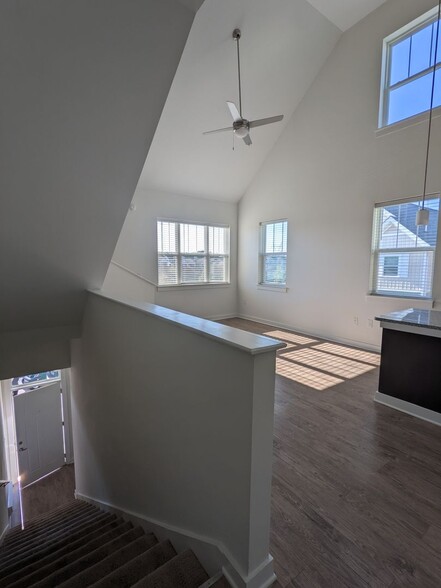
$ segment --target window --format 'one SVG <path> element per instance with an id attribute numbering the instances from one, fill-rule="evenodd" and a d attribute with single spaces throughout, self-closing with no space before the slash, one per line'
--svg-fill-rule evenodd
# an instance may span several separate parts
<path id="1" fill-rule="evenodd" d="M 430 107 L 433 67 L 436 60 L 436 75 L 434 101 L 434 107 L 441 106 L 441 29 L 437 53 L 435 61 L 435 48 L 437 29 L 437 8 L 424 15 L 385 39 L 383 46 L 383 72 L 379 127 L 386 126 L 427 111 Z"/>
<path id="2" fill-rule="evenodd" d="M 427 199 L 425 205 L 430 213 L 428 226 L 416 226 L 416 215 L 421 205 L 420 199 L 408 199 L 386 203 L 376 204 L 374 211 L 371 274 L 371 293 L 375 294 L 395 296 L 430 298 L 432 294 L 432 284 L 434 265 L 434 258 L 437 241 L 437 233 L 440 198 Z"/>
<path id="3" fill-rule="evenodd" d="M 268 285 L 282 286 L 286 285 L 287 244 L 287 236 L 288 222 L 285 220 L 276 221 L 261 223 L 260 228 L 261 234 L 260 255 L 260 283 Z"/>
<path id="4" fill-rule="evenodd" d="M 224 284 L 229 282 L 229 227 L 167 221 L 157 221 L 158 263 L 158 285 L 163 286 L 170 286 L 200 284 Z"/>

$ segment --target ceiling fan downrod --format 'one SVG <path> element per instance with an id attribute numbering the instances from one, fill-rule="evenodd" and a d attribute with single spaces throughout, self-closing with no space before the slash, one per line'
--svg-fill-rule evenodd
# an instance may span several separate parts
<path id="1" fill-rule="evenodd" d="M 238 72 L 238 76 L 239 98 L 239 111 L 241 118 L 243 118 L 242 109 L 242 103 L 241 80 L 240 57 L 240 43 L 241 33 L 240 29 L 236 28 L 233 32 L 233 39 L 235 39 L 237 46 L 237 54 Z"/>

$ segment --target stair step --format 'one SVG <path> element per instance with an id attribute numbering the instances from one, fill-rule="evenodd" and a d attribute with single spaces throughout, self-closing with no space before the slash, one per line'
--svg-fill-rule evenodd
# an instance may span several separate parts
<path id="1" fill-rule="evenodd" d="M 176 551 L 168 540 L 156 545 L 144 553 L 138 556 L 110 574 L 93 584 L 93 588 L 128 588 L 169 561 L 176 556 Z M 63 588 L 67 588 L 67 585 L 62 584 Z"/>
<path id="2" fill-rule="evenodd" d="M 98 546 L 102 544 L 104 533 L 112 538 L 118 536 L 123 528 L 125 532 L 133 526 L 111 515 L 105 522 L 99 521 L 86 526 L 73 535 L 68 537 L 54 545 L 50 545 L 36 554 L 31 554 L 26 558 L 10 567 L 1 571 L 0 587 L 8 585 L 8 580 L 11 581 L 11 574 L 15 580 L 34 571 L 35 563 L 36 565 L 36 570 L 40 570 L 43 566 L 51 562 L 59 556 L 73 552 L 78 554 L 78 550 L 85 550 L 92 544 L 94 549 Z M 80 553 L 86 553 L 86 550 Z"/>
<path id="3" fill-rule="evenodd" d="M 19 542 L 23 541 L 35 536 L 39 533 L 45 532 L 57 525 L 62 521 L 77 516 L 81 516 L 82 511 L 83 512 L 91 511 L 94 507 L 90 505 L 84 507 L 80 505 L 73 505 L 61 513 L 48 518 L 33 525 L 26 523 L 24 531 L 19 527 L 12 530 L 13 536 L 7 535 L 4 542 L 3 547 L 8 549 Z"/>
<path id="4" fill-rule="evenodd" d="M 209 579 L 208 575 L 194 554 L 191 550 L 188 550 L 176 556 L 168 562 L 135 584 L 133 588 L 197 588 Z"/>
<path id="5" fill-rule="evenodd" d="M 141 526 L 128 531 L 91 552 L 67 565 L 63 561 L 59 562 L 58 560 L 54 562 L 50 565 L 51 573 L 38 582 L 32 583 L 33 588 L 47 588 L 57 586 L 64 582 L 68 579 L 93 565 L 110 554 L 140 537 L 144 532 Z M 20 588 L 25 588 L 31 584 L 20 585 Z M 19 588 L 14 583 L 10 588 Z"/>
<path id="6" fill-rule="evenodd" d="M 1 565 L 0 578 L 3 574 L 3 569 L 23 560 L 30 553 L 37 555 L 42 550 L 55 545 L 64 538 L 69 538 L 77 531 L 90 525 L 98 523 L 107 519 L 110 515 L 98 511 L 98 513 L 93 512 L 92 514 L 80 518 L 74 523 L 65 528 L 61 528 L 47 536 L 40 536 L 35 542 L 31 542 L 21 547 L 14 553 L 10 554 L 1 561 Z"/>
<path id="7" fill-rule="evenodd" d="M 46 532 L 40 531 L 37 535 L 28 537 L 8 547 L 0 559 L 1 566 L 6 565 L 6 561 L 11 559 L 23 552 L 27 551 L 31 548 L 35 548 L 38 544 L 48 541 L 48 538 L 55 539 L 69 529 L 73 532 L 74 529 L 82 524 L 86 521 L 95 519 L 103 514 L 101 511 L 95 509 L 90 511 L 81 511 L 81 513 L 76 516 L 68 517 L 65 522 L 58 522 L 56 526 L 50 526 Z"/>
<path id="8" fill-rule="evenodd" d="M 147 553 L 159 547 L 156 537 L 152 534 L 142 536 L 128 545 L 123 547 L 99 562 L 80 573 L 74 576 L 64 583 L 60 584 L 60 588 L 79 588 L 92 585 L 97 582 L 102 578 L 107 577 L 129 565 L 134 562 Z M 165 563 L 165 558 L 162 563 Z"/>

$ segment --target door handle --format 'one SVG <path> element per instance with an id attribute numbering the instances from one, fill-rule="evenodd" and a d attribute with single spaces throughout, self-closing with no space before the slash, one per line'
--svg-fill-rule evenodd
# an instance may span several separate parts
<path id="1" fill-rule="evenodd" d="M 21 452 L 28 450 L 26 449 L 28 448 L 24 448 L 20 447 L 19 450 Z"/>

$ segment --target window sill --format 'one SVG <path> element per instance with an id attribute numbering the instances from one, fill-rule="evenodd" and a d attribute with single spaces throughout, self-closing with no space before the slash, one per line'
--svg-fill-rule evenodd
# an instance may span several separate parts
<path id="1" fill-rule="evenodd" d="M 230 287 L 230 283 L 207 283 L 203 284 L 189 284 L 167 285 L 157 285 L 157 291 L 170 291 L 208 289 L 226 288 Z"/>
<path id="2" fill-rule="evenodd" d="M 288 288 L 284 285 L 280 285 L 262 284 L 257 284 L 257 289 L 262 290 L 284 293 L 288 292 Z"/>
<path id="3" fill-rule="evenodd" d="M 375 132 L 376 136 L 379 137 L 393 133 L 409 127 L 421 124 L 427 122 L 429 118 L 429 111 L 427 111 L 411 117 L 410 117 L 389 125 L 378 128 Z M 440 118 L 441 116 L 441 107 L 436 107 L 433 112 L 433 119 Z"/>
<path id="4" fill-rule="evenodd" d="M 408 296 L 402 296 L 390 294 L 380 294 L 368 293 L 366 297 L 366 301 L 371 301 L 382 302 L 380 301 L 389 302 L 395 301 L 410 302 L 416 308 L 429 310 L 433 308 L 434 304 L 434 299 Z"/>

